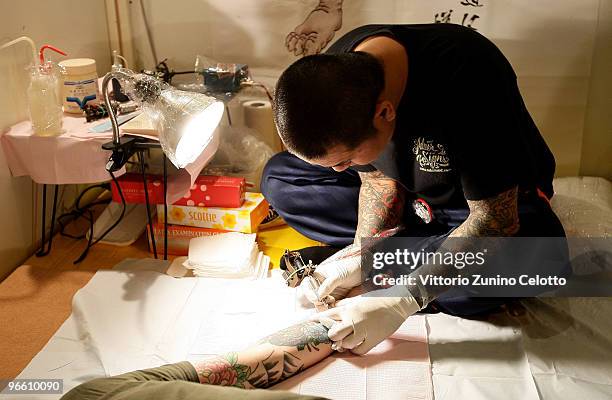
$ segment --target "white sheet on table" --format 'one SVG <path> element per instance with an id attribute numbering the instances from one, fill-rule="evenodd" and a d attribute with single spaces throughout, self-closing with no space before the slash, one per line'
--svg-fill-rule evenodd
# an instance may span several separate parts
<path id="1" fill-rule="evenodd" d="M 73 314 L 82 332 L 88 335 L 92 346 L 97 352 L 107 374 L 114 375 L 167 362 L 180 361 L 178 349 L 187 347 L 188 336 L 178 336 L 174 333 L 182 311 L 196 285 L 196 279 L 177 279 L 152 271 L 123 272 L 111 271 L 99 271 L 86 286 L 75 295 L 73 302 Z M 174 339 L 180 339 L 178 343 L 167 339 L 168 335 Z"/>
<path id="2" fill-rule="evenodd" d="M 153 271 L 142 270 L 134 271 L 99 271 L 86 286 L 78 292 L 74 299 L 74 313 L 18 377 L 63 378 L 65 391 L 83 382 L 94 378 L 186 359 L 192 360 L 243 347 L 264 336 L 308 317 L 314 311 L 302 309 L 295 300 L 295 290 L 285 286 L 278 275 L 271 279 L 250 281 L 240 280 L 189 278 L 176 279 Z M 360 394 L 353 398 L 373 398 L 388 391 L 383 385 L 390 382 L 405 386 L 398 393 L 411 393 L 412 398 L 429 399 L 432 391 L 427 355 L 426 335 L 422 316 L 410 320 L 413 327 L 423 325 L 419 335 L 413 332 L 384 343 L 378 350 L 386 355 L 358 357 L 345 354 L 330 358 L 304 373 L 292 378 L 288 385 L 299 385 L 297 390 L 307 393 L 316 393 L 320 390 L 346 386 L 340 375 L 330 376 L 320 372 L 320 368 L 341 369 L 360 382 L 356 387 Z M 418 355 L 418 359 L 397 360 L 393 356 L 410 353 Z M 142 268 L 156 268 L 144 261 L 131 266 Z M 351 368 L 359 369 L 359 374 L 351 374 Z M 44 395 L 39 398 L 51 399 L 53 395 Z"/>
<path id="3" fill-rule="evenodd" d="M 317 395 L 338 400 L 419 399 L 433 400 L 433 391 L 429 358 L 427 347 L 427 334 L 425 316 L 417 315 L 408 319 L 391 338 L 384 341 L 369 352 L 365 357 L 353 355 L 348 352 L 334 354 L 300 374 L 274 386 L 275 390 L 288 390 L 307 395 Z"/>
<path id="4" fill-rule="evenodd" d="M 522 301 L 528 312 L 521 320 L 523 328 L 522 339 L 536 385 L 543 398 L 568 399 L 582 398 L 589 399 L 612 399 L 612 298 L 557 298 L 555 299 L 534 299 Z"/>
<path id="5" fill-rule="evenodd" d="M 443 314 L 427 315 L 430 354 L 432 365 L 434 396 L 436 400 L 451 399 L 468 399 L 472 400 L 485 399 L 539 399 L 538 392 L 532 377 L 527 358 L 522 345 L 520 329 L 517 324 L 513 326 L 506 323 L 495 324 L 487 321 L 469 320 Z"/>
<path id="6" fill-rule="evenodd" d="M 295 290 L 284 285 L 280 277 L 275 274 L 274 278 L 250 281 L 218 279 L 201 279 L 198 283 L 198 293 L 205 294 L 207 300 L 200 301 L 201 306 L 200 311 L 203 317 L 192 347 L 190 351 L 190 357 L 195 358 L 202 355 L 221 354 L 228 351 L 244 348 L 263 337 L 293 324 L 306 319 L 312 314 L 313 310 L 306 310 L 296 307 Z"/>
<path id="7" fill-rule="evenodd" d="M 97 355 L 89 346 L 86 338 L 81 336 L 74 318 L 70 316 L 55 333 L 49 341 L 16 378 L 21 379 L 62 379 L 64 393 L 76 386 L 89 380 L 105 376 L 105 371 Z M 49 394 L 39 395 L 28 395 L 28 400 L 50 400 L 62 396 Z M 23 400 L 25 395 L 0 395 L 1 399 Z"/>

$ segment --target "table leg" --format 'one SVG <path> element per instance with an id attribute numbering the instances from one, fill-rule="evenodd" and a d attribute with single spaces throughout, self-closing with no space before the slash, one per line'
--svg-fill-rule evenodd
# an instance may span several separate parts
<path id="1" fill-rule="evenodd" d="M 167 174 L 167 158 L 164 152 L 163 157 L 163 174 L 164 196 L 164 254 L 164 260 L 167 260 L 168 252 L 167 253 L 168 243 L 168 238 L 167 203 L 167 193 L 168 189 Z"/>
<path id="2" fill-rule="evenodd" d="M 58 196 L 58 191 L 59 185 L 55 185 L 54 192 L 54 197 L 52 209 L 52 215 L 51 222 L 50 231 L 47 248 L 45 250 L 46 236 L 46 196 L 47 192 L 46 188 L 47 184 L 43 184 L 42 205 L 42 218 L 41 241 L 41 247 L 36 254 L 37 257 L 42 257 L 48 255 L 51 249 L 54 230 L 54 226 L 56 217 L 57 200 Z"/>
<path id="3" fill-rule="evenodd" d="M 151 245 L 153 250 L 154 258 L 157 259 L 157 255 L 156 240 L 154 234 L 154 230 L 153 223 L 150 210 L 150 202 L 148 192 L 146 173 L 145 159 L 144 150 L 137 153 L 138 158 L 140 162 L 141 171 L 143 180 L 145 199 L 145 203 L 149 228 L 149 235 L 151 239 Z"/>

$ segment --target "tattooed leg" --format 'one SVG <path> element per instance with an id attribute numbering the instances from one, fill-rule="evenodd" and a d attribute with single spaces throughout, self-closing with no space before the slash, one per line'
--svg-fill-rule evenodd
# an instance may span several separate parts
<path id="1" fill-rule="evenodd" d="M 225 386 L 233 386 L 243 388 L 266 388 L 288 378 L 323 359 L 332 353 L 331 344 L 327 334 L 328 329 L 318 322 L 305 322 L 284 329 L 260 340 L 258 344 L 243 351 L 230 353 L 194 364 L 201 383 Z"/>

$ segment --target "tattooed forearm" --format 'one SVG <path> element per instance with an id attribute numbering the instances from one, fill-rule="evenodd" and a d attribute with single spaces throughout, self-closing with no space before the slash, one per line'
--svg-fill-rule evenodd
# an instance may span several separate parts
<path id="1" fill-rule="evenodd" d="M 477 201 L 468 201 L 468 205 L 470 209 L 470 216 L 449 236 L 456 237 L 497 236 L 513 236 L 519 229 L 519 224 L 517 200 L 517 186 L 511 189 L 491 198 Z"/>
<path id="2" fill-rule="evenodd" d="M 238 358 L 237 353 L 227 353 L 225 355 L 211 359 L 196 365 L 195 368 L 199 377 L 200 383 L 224 386 L 246 387 L 248 381 L 248 377 L 252 374 L 250 366 L 237 363 Z"/>
<path id="3" fill-rule="evenodd" d="M 359 198 L 359 203 L 358 224 L 355 239 L 357 243 L 363 237 L 371 237 L 382 230 L 392 228 L 400 224 L 402 216 L 405 199 L 405 193 L 400 184 L 384 175 L 378 171 L 359 174 L 362 180 Z"/>
<path id="4" fill-rule="evenodd" d="M 277 383 L 299 372 L 322 359 L 331 353 L 331 342 L 327 335 L 327 328 L 317 322 L 304 322 L 290 327 L 268 336 L 258 342 L 256 346 L 237 353 L 233 352 L 194 365 L 201 383 L 244 388 L 265 388 Z"/>
<path id="5" fill-rule="evenodd" d="M 437 250 L 441 253 L 475 253 L 484 249 L 488 250 L 487 258 L 491 258 L 498 249 L 499 243 L 494 237 L 515 235 L 519 228 L 519 223 L 517 205 L 517 189 L 516 187 L 493 197 L 479 201 L 467 201 L 470 208 L 470 215 L 458 228 L 453 231 Z M 479 273 L 478 264 L 467 266 L 459 267 L 438 262 L 433 261 L 422 265 L 410 274 L 411 280 L 416 283 L 407 288 L 423 308 L 431 301 L 453 286 L 449 285 L 427 284 L 427 276 L 445 277 L 449 281 L 459 276 L 469 276 L 474 273 Z M 480 237 L 480 240 L 459 239 Z"/>
<path id="6" fill-rule="evenodd" d="M 307 323 L 298 324 L 284 329 L 260 340 L 259 343 L 270 343 L 279 346 L 294 346 L 299 350 L 307 349 L 309 351 L 313 350 L 318 351 L 317 345 L 318 346 L 323 343 L 331 343 L 331 342 L 327 334 L 328 329 L 318 322 L 305 322 Z"/>

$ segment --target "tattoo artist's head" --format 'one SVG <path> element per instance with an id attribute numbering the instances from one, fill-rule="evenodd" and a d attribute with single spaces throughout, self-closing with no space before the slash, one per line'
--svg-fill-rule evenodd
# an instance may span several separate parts
<path id="1" fill-rule="evenodd" d="M 343 54 L 324 54 L 308 56 L 297 61 L 284 71 L 278 81 L 274 103 L 275 120 L 281 139 L 288 150 L 300 158 L 310 163 L 333 168 L 337 171 L 342 171 L 352 165 L 363 165 L 374 161 L 381 153 L 391 137 L 395 126 L 395 108 L 390 101 L 382 97 L 384 85 L 384 74 L 383 67 L 377 59 L 363 51 Z"/>

